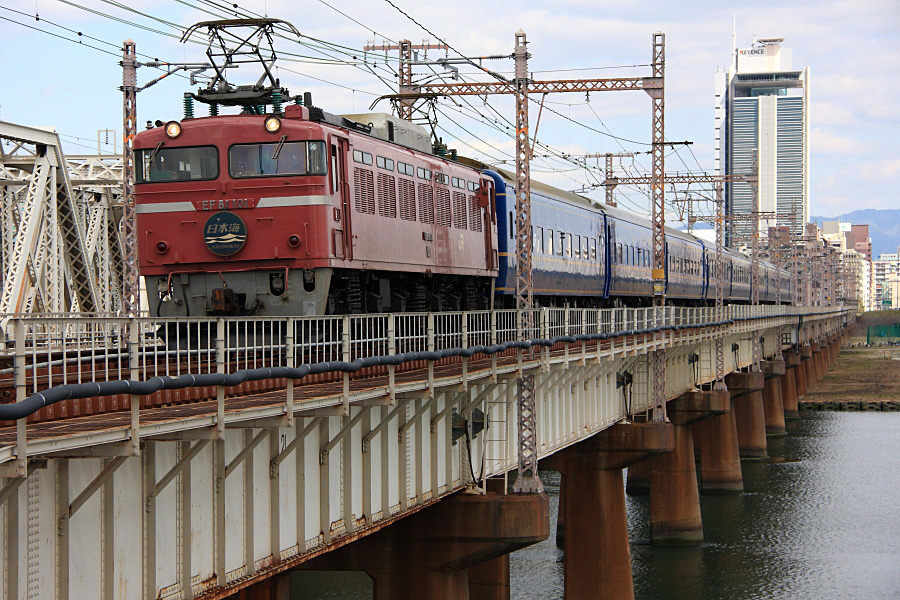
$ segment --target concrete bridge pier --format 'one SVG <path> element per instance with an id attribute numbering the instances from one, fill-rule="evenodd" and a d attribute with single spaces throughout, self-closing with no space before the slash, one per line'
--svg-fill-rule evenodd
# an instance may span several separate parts
<path id="1" fill-rule="evenodd" d="M 821 356 L 821 376 L 824 377 L 831 368 L 831 363 L 832 345 L 830 337 L 826 337 L 821 344 L 822 355 Z"/>
<path id="2" fill-rule="evenodd" d="M 498 600 L 509 597 L 509 562 L 498 558 L 518 549 L 546 539 L 549 534 L 549 503 L 546 495 L 503 495 L 495 493 L 480 494 L 460 492 L 378 531 L 303 564 L 300 568 L 314 570 L 341 570 L 364 571 L 374 580 L 374 600 L 400 600 L 418 598 L 439 598 L 451 600 Z"/>
<path id="3" fill-rule="evenodd" d="M 830 356 L 829 368 L 833 367 L 836 364 L 842 344 L 841 336 L 838 334 L 836 334 L 831 337 L 830 351 L 831 349 Z"/>
<path id="4" fill-rule="evenodd" d="M 767 436 L 779 436 L 787 434 L 786 430 L 781 381 L 786 374 L 786 362 L 782 359 L 762 361 L 761 366 L 765 381 L 763 393 L 765 424 L 765 431 Z"/>
<path id="5" fill-rule="evenodd" d="M 660 422 L 627 424 L 620 423 L 541 461 L 542 467 L 563 473 L 560 510 L 564 512 L 565 523 L 578 525 L 569 527 L 564 536 L 565 555 L 564 574 L 566 600 L 626 600 L 634 598 L 634 593 L 625 505 L 625 496 L 622 469 L 657 453 L 674 450 L 674 433 L 672 424 Z"/>
<path id="6" fill-rule="evenodd" d="M 731 393 L 732 404 L 735 416 L 740 457 L 744 459 L 759 459 L 767 457 L 767 449 L 764 406 L 763 400 L 764 374 L 760 372 L 734 372 L 727 375 L 725 379 L 726 385 Z"/>
<path id="7" fill-rule="evenodd" d="M 817 382 L 823 377 L 825 372 L 823 360 L 823 345 L 817 341 L 810 344 L 813 352 L 812 367 L 813 376 L 810 382 L 810 384 Z"/>
<path id="8" fill-rule="evenodd" d="M 800 347 L 800 353 L 801 363 L 797 370 L 797 393 L 798 399 L 806 395 L 810 384 L 811 362 L 813 354 L 811 346 L 807 344 Z"/>
<path id="9" fill-rule="evenodd" d="M 796 377 L 801 358 L 799 354 L 795 354 L 793 351 L 789 351 L 783 355 L 786 369 L 785 375 L 779 379 L 781 388 L 783 411 L 785 419 L 799 419 L 798 397 Z"/>
<path id="10" fill-rule="evenodd" d="M 703 534 L 693 441 L 692 425 L 728 412 L 730 408 L 730 398 L 727 391 L 690 391 L 667 403 L 667 414 L 673 426 L 674 448 L 672 452 L 658 454 L 645 461 L 650 464 L 650 506 L 651 540 L 654 545 L 685 545 L 703 542 Z"/>
<path id="11" fill-rule="evenodd" d="M 739 494 L 743 492 L 742 476 L 737 428 L 730 392 L 724 390 L 719 393 L 728 395 L 728 412 L 694 424 L 692 428 L 696 444 L 699 448 L 700 460 L 700 482 L 701 492 L 705 495 Z"/>

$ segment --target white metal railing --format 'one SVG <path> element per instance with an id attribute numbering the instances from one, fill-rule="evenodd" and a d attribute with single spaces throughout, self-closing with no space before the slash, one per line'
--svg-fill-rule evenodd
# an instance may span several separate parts
<path id="1" fill-rule="evenodd" d="M 731 305 L 724 307 L 721 320 L 712 307 L 688 307 L 591 309 L 545 308 L 533 310 L 530 336 L 523 333 L 521 313 L 515 310 L 435 313 L 379 314 L 291 318 L 177 319 L 142 318 L 128 319 L 104 316 L 42 316 L 8 320 L 0 356 L 25 355 L 28 394 L 61 384 L 122 379 L 209 373 L 216 372 L 217 357 L 227 371 L 287 366 L 287 357 L 292 354 L 295 365 L 354 360 L 376 356 L 492 345 L 527 338 L 533 339 L 621 332 L 646 331 L 661 327 L 684 326 L 755 317 L 813 316 L 835 312 L 833 308 L 813 307 Z M 12 384 L 13 367 L 0 368 L 0 386 L 5 380 Z M 16 323 L 21 323 L 22 340 L 15 340 Z M 224 356 L 216 357 L 217 340 L 224 348 Z M 133 348 L 124 344 L 130 331 Z M 293 350 L 287 347 L 289 336 L 293 342 Z M 219 341 L 219 327 L 224 337 Z"/>

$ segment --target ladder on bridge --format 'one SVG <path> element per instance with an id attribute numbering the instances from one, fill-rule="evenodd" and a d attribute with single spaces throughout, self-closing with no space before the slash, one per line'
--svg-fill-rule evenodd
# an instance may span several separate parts
<path id="1" fill-rule="evenodd" d="M 502 393 L 495 394 L 485 402 L 485 428 L 483 434 L 482 454 L 484 465 L 481 484 L 485 488 L 489 473 L 503 472 L 504 484 L 504 489 L 508 488 L 508 476 L 510 456 L 508 438 L 509 434 L 510 394 L 508 390 Z"/>

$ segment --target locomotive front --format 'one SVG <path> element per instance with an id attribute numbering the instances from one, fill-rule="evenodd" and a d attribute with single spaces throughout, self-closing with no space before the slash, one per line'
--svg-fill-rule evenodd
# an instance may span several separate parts
<path id="1" fill-rule="evenodd" d="M 338 152 L 323 125 L 308 120 L 308 108 L 287 106 L 284 115 L 236 115 L 187 119 L 146 130 L 135 137 L 135 199 L 140 271 L 146 286 L 151 316 L 210 316 L 263 314 L 273 316 L 325 314 L 331 275 L 331 240 L 341 228 L 340 185 L 338 178 Z"/>

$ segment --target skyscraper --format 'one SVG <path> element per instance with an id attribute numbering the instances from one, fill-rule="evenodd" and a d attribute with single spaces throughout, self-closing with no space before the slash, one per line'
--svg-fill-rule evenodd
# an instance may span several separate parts
<path id="1" fill-rule="evenodd" d="M 794 234 L 801 235 L 809 213 L 808 177 L 809 171 L 808 151 L 809 129 L 810 71 L 808 66 L 799 71 L 792 68 L 792 49 L 782 47 L 783 38 L 756 39 L 750 48 L 734 49 L 731 67 L 717 72 L 715 84 L 716 170 L 718 174 L 735 175 L 751 173 L 754 150 L 757 154 L 759 182 L 759 212 L 778 214 L 777 220 L 763 214 L 759 229 L 764 232 L 776 225 L 789 226 Z M 725 185 L 725 210 L 728 215 L 752 215 L 751 187 L 743 181 Z M 735 220 L 730 227 L 729 243 L 739 242 L 749 234 L 751 224 L 746 220 Z M 793 219 L 788 213 L 797 213 Z"/>

